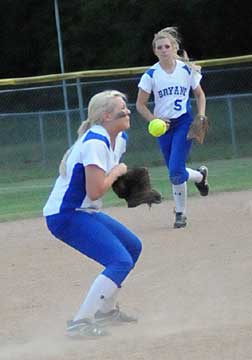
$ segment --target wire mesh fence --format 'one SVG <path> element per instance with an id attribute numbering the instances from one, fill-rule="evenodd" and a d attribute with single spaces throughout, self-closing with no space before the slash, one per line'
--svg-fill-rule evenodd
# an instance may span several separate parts
<path id="1" fill-rule="evenodd" d="M 0 183 L 32 178 L 44 178 L 56 175 L 58 163 L 66 149 L 75 141 L 79 124 L 87 116 L 87 105 L 90 99 L 95 93 L 107 89 L 117 89 L 127 94 L 131 111 L 131 127 L 128 132 L 129 138 L 128 150 L 124 160 L 129 166 L 138 165 L 154 166 L 164 164 L 155 138 L 151 137 L 147 131 L 147 125 L 136 111 L 135 103 L 140 76 L 121 76 L 99 79 L 92 79 L 87 81 L 79 79 L 40 86 L 13 87 L 0 90 L 0 146 L 1 150 L 0 165 Z M 203 78 L 202 85 L 207 97 L 207 112 L 210 122 L 210 130 L 204 145 L 194 145 L 189 161 L 201 161 L 246 157 L 252 157 L 252 66 L 235 64 L 203 70 Z M 194 108 L 194 102 L 192 98 L 192 105 Z"/>

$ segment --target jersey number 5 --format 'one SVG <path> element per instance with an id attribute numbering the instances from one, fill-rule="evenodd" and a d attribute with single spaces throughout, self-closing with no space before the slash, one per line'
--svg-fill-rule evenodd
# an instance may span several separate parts
<path id="1" fill-rule="evenodd" d="M 182 109 L 182 104 L 181 106 L 182 100 L 181 99 L 177 99 L 176 101 L 175 99 L 174 106 L 174 110 L 179 111 Z"/>

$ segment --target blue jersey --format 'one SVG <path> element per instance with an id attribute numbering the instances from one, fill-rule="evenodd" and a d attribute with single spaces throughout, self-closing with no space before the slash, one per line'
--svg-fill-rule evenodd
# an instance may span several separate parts
<path id="1" fill-rule="evenodd" d="M 189 100 L 190 90 L 196 88 L 199 84 L 202 77 L 200 73 L 183 62 L 179 60 L 176 60 L 176 67 L 172 73 L 168 73 L 161 67 L 159 62 L 155 64 L 144 73 L 141 78 L 138 87 L 150 94 L 153 92 L 155 105 L 154 110 L 154 116 L 158 118 L 175 119 L 188 112 L 189 106 Z"/>
<path id="2" fill-rule="evenodd" d="M 114 151 L 111 147 L 110 138 L 105 128 L 100 125 L 94 125 L 81 137 L 76 142 L 72 147 L 66 162 L 66 177 L 60 175 L 57 179 L 53 189 L 43 210 L 44 216 L 47 216 L 76 209 L 100 209 L 102 205 L 102 199 L 100 199 L 93 201 L 87 196 L 85 182 L 85 167 L 88 165 L 95 165 L 102 169 L 106 173 L 110 172 L 113 167 L 119 163 L 121 157 L 126 150 L 127 136 L 125 132 L 120 132 L 117 136 Z"/>

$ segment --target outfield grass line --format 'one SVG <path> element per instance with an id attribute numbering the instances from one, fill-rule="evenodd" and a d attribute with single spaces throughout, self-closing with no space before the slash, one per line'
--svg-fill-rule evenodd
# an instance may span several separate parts
<path id="1" fill-rule="evenodd" d="M 52 186 L 51 184 L 49 185 L 35 184 L 33 185 L 15 185 L 4 187 L 0 186 L 0 193 L 3 192 L 15 192 L 24 190 L 28 190 L 35 189 L 35 190 L 40 189 L 48 189 L 52 188 Z"/>
<path id="2" fill-rule="evenodd" d="M 27 173 L 25 178 L 15 177 L 17 178 L 10 177 L 10 183 L 5 175 L 0 184 L 0 222 L 11 221 L 18 219 L 42 216 L 43 207 L 47 200 L 55 182 L 55 178 L 51 176 L 47 178 L 43 178 L 39 177 L 30 179 Z M 252 158 L 240 158 L 238 159 L 208 161 L 207 165 L 209 169 L 209 174 L 210 194 L 216 194 L 222 192 L 234 192 L 252 189 Z M 159 166 L 157 167 L 149 167 L 150 173 L 150 178 L 152 187 L 159 191 L 162 195 L 164 201 L 173 201 L 172 192 L 172 188 L 166 166 Z M 104 208 L 116 206 L 127 206 L 124 200 L 118 198 L 111 189 L 103 197 Z M 188 196 L 193 197 L 198 195 L 198 191 L 192 182 L 188 182 Z M 187 167 L 197 168 L 197 163 L 189 162 Z"/>

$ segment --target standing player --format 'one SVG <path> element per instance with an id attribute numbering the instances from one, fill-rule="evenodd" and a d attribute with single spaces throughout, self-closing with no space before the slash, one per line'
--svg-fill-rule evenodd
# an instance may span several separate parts
<path id="1" fill-rule="evenodd" d="M 97 336 L 104 335 L 104 329 L 100 326 L 114 322 L 133 322 L 137 319 L 122 313 L 116 303 L 116 298 L 123 282 L 136 263 L 141 252 L 141 243 L 137 236 L 116 220 L 100 211 L 102 196 L 107 192 L 118 177 L 126 173 L 128 167 L 119 160 L 125 151 L 127 138 L 125 132 L 130 126 L 130 111 L 127 107 L 125 95 L 115 90 L 100 92 L 91 98 L 88 108 L 88 119 L 82 123 L 79 129 L 79 138 L 63 157 L 60 167 L 60 173 L 43 211 L 49 229 L 54 236 L 85 255 L 99 263 L 105 268 L 94 281 L 77 313 L 67 325 L 67 331 L 69 335 L 78 335 Z"/>
<path id="2" fill-rule="evenodd" d="M 177 54 L 179 47 L 179 37 L 176 28 L 168 27 L 155 34 L 152 45 L 154 53 L 157 57 L 159 61 L 156 63 L 143 74 L 138 85 L 139 89 L 136 105 L 137 110 L 148 122 L 156 118 L 162 119 L 169 123 L 169 130 L 163 135 L 158 138 L 159 144 L 167 166 L 172 187 L 175 204 L 176 217 L 174 224 L 174 228 L 186 227 L 186 219 L 187 181 L 192 179 L 202 196 L 207 196 L 209 189 L 207 181 L 208 173 L 207 167 L 201 166 L 197 171 L 186 167 L 186 163 L 191 147 L 192 141 L 187 139 L 187 134 L 191 123 L 193 119 L 189 100 L 190 91 L 191 89 L 196 99 L 197 113 L 202 116 L 205 116 L 206 101 L 205 96 L 200 84 L 202 76 L 197 67 L 193 66 L 185 59 L 180 58 Z M 154 96 L 154 111 L 149 110 L 148 103 L 151 92 Z"/>

